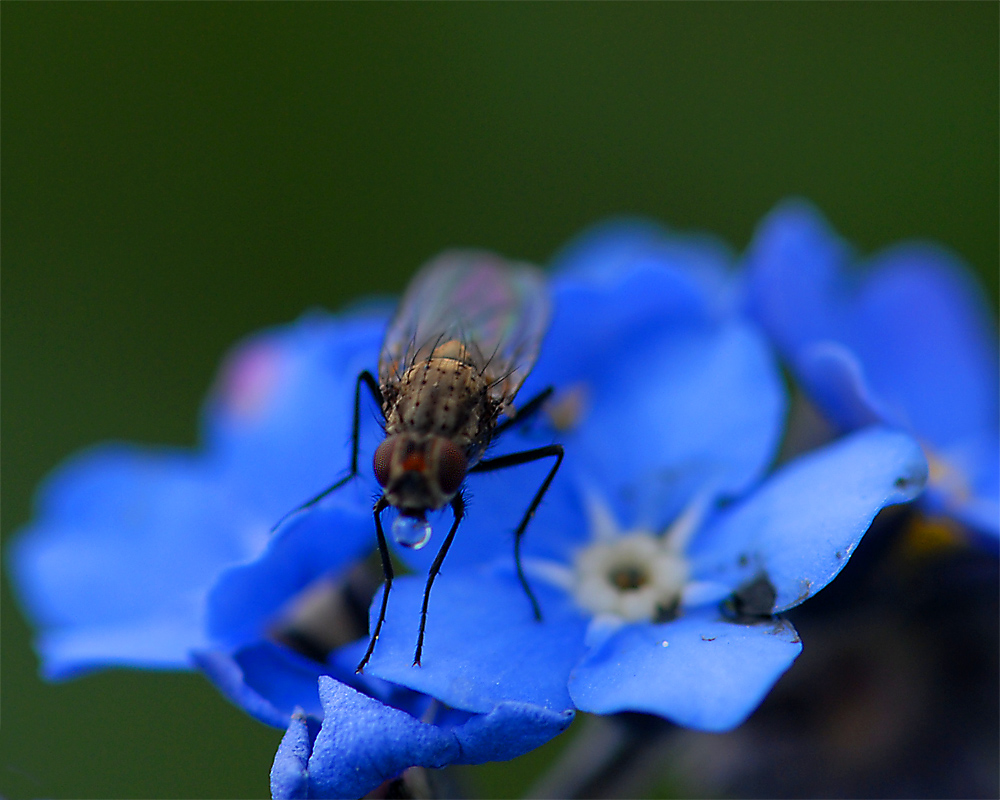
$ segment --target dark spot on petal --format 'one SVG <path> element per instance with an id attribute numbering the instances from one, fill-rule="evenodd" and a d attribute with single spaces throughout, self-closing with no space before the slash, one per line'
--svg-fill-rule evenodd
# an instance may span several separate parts
<path id="1" fill-rule="evenodd" d="M 738 588 L 728 600 L 724 601 L 722 609 L 724 614 L 734 621 L 748 623 L 771 617 L 777 594 L 775 587 L 763 573 Z"/>
<path id="2" fill-rule="evenodd" d="M 655 623 L 664 623 L 677 619 L 680 601 L 678 596 L 673 602 L 665 605 L 663 604 L 658 605 L 652 620 Z"/>

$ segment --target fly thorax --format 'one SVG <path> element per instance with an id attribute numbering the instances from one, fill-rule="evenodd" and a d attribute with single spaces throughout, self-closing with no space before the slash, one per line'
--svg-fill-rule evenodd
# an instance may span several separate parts
<path id="1" fill-rule="evenodd" d="M 386 432 L 390 435 L 404 432 L 425 434 L 449 438 L 464 450 L 468 449 L 479 434 L 487 408 L 488 398 L 485 380 L 475 368 L 456 359 L 435 357 L 415 364 L 406 371 L 399 382 L 396 401 L 387 415 Z"/>

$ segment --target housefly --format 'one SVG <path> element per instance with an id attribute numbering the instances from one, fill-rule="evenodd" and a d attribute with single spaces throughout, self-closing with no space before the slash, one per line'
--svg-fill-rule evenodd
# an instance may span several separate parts
<path id="1" fill-rule="evenodd" d="M 512 264 L 488 252 L 446 252 L 423 267 L 407 289 L 386 332 L 379 359 L 377 379 L 365 369 L 356 380 L 350 474 L 299 508 L 309 507 L 357 475 L 361 389 L 365 385 L 381 409 L 385 438 L 376 449 L 373 466 L 382 493 L 374 505 L 373 514 L 385 585 L 379 615 L 366 652 L 356 670 L 361 672 L 373 653 L 385 617 L 393 570 L 381 516 L 390 505 L 399 512 L 391 527 L 394 539 L 403 546 L 420 549 L 432 535 L 426 512 L 450 506 L 454 520 L 427 574 L 413 664 L 420 665 L 430 591 L 466 510 L 462 490 L 466 474 L 493 471 L 551 457 L 555 461 L 527 507 L 513 536 L 516 571 L 537 619 L 541 618 L 539 605 L 526 580 L 520 560 L 520 539 L 563 460 L 563 446 L 555 444 L 484 459 L 489 442 L 539 409 L 553 390 L 547 389 L 515 411 L 512 402 L 535 362 L 550 317 L 549 301 L 541 271 L 524 264 Z"/>

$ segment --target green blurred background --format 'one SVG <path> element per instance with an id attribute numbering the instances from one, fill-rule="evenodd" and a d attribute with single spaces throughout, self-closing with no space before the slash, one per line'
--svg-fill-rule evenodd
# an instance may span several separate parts
<path id="1" fill-rule="evenodd" d="M 994 3 L 792 4 L 40 4 L 2 3 L 2 351 L 3 533 L 9 535 L 29 518 L 34 486 L 64 456 L 99 439 L 193 444 L 200 401 L 225 350 L 246 333 L 372 292 L 397 292 L 420 262 L 446 246 L 480 246 L 543 263 L 571 234 L 608 215 L 640 212 L 680 228 L 713 231 L 743 249 L 760 217 L 789 193 L 812 198 L 843 233 L 868 251 L 905 237 L 939 238 L 970 261 L 995 303 L 998 281 L 998 5 Z M 198 675 L 110 671 L 58 686 L 39 682 L 28 630 L 3 580 L 0 794 L 9 797 L 245 797 L 267 795 L 267 775 L 280 732 L 260 726 L 223 701 Z M 489 772 L 494 796 L 519 791 L 528 777 L 505 768 Z"/>

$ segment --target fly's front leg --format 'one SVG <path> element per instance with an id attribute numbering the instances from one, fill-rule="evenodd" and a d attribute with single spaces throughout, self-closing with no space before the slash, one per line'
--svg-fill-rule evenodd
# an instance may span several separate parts
<path id="1" fill-rule="evenodd" d="M 547 457 L 555 457 L 555 462 L 534 496 L 515 532 L 514 546 L 515 562 L 519 580 L 531 603 L 535 619 L 541 621 L 541 611 L 538 601 L 531 589 L 524 573 L 520 555 L 521 540 L 526 528 L 554 478 L 563 460 L 564 452 L 562 445 L 554 444 L 484 460 L 473 467 L 469 472 L 488 472 L 532 462 Z"/>
<path id="2" fill-rule="evenodd" d="M 361 673 L 372 655 L 384 621 L 386 612 L 388 599 L 394 575 L 391 559 L 381 522 L 381 513 L 389 504 L 387 499 L 383 496 L 375 504 L 373 512 L 379 549 L 385 582 L 382 600 L 378 619 L 365 654 L 356 668 L 356 673 Z"/>
<path id="3" fill-rule="evenodd" d="M 454 518 L 453 524 L 441 547 L 436 555 L 429 571 L 423 597 L 418 636 L 413 664 L 415 666 L 420 666 L 425 630 L 429 599 L 431 588 L 454 537 L 458 527 L 464 515 L 464 501 L 460 493 L 455 496 L 451 502 Z"/>
<path id="4" fill-rule="evenodd" d="M 351 459 L 349 474 L 299 506 L 284 514 L 272 528 L 271 533 L 277 530 L 283 522 L 293 515 L 311 507 L 348 482 L 358 474 L 358 463 L 360 420 L 360 401 L 362 384 L 367 386 L 372 397 L 378 404 L 380 411 L 384 408 L 382 394 L 377 382 L 369 371 L 365 370 L 358 374 L 356 381 L 352 432 Z"/>

